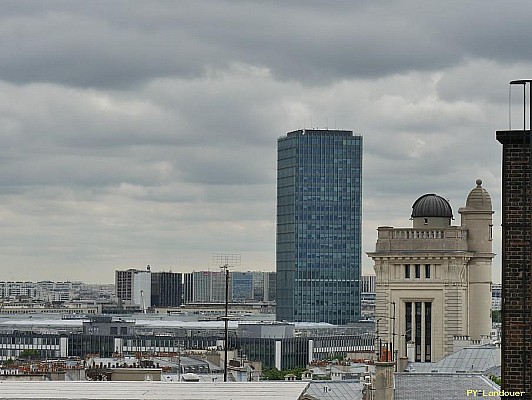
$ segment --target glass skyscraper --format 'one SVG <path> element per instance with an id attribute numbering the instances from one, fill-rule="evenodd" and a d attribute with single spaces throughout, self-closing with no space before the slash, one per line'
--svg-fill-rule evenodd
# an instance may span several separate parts
<path id="1" fill-rule="evenodd" d="M 319 322 L 326 322 L 339 325 L 357 321 L 360 315 L 361 235 L 362 137 L 354 135 L 352 131 L 307 129 L 290 132 L 278 140 L 276 265 L 277 269 L 277 320 Z"/>

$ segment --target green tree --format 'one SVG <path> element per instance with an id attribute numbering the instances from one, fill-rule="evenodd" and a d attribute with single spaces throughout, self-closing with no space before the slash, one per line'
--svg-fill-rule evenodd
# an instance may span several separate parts
<path id="1" fill-rule="evenodd" d="M 282 370 L 280 371 L 276 368 L 270 368 L 272 369 L 263 370 L 262 374 L 263 380 L 284 380 L 285 376 L 289 374 L 292 374 L 296 376 L 296 379 L 300 380 L 302 373 L 307 369 L 303 368 L 297 368 Z"/>
<path id="2" fill-rule="evenodd" d="M 501 311 L 499 310 L 493 310 L 492 313 L 492 321 L 496 323 L 500 323 L 501 321 Z"/>
<path id="3" fill-rule="evenodd" d="M 273 368 L 269 369 L 263 370 L 262 375 L 264 380 L 283 380 L 284 378 L 284 373 L 280 371 L 276 368 Z"/>
<path id="4" fill-rule="evenodd" d="M 19 354 L 18 359 L 24 359 L 22 360 L 29 359 L 39 359 L 40 357 L 40 353 L 38 350 L 32 349 L 28 349 L 24 350 Z"/>
<path id="5" fill-rule="evenodd" d="M 296 376 L 296 379 L 300 380 L 303 372 L 307 369 L 303 368 L 293 368 L 295 369 L 284 370 L 282 371 L 283 375 L 284 376 L 288 374 L 292 374 Z"/>
<path id="6" fill-rule="evenodd" d="M 491 374 L 490 379 L 498 385 L 501 386 L 502 380 L 501 378 L 494 375 L 492 375 Z"/>

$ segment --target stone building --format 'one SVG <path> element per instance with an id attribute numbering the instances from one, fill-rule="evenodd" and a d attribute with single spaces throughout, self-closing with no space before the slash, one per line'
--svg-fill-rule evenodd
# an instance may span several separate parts
<path id="1" fill-rule="evenodd" d="M 375 252 L 367 253 L 373 259 L 376 276 L 376 340 L 390 343 L 397 357 L 408 357 L 410 361 L 425 362 L 434 362 L 453 352 L 453 340 L 456 335 L 474 340 L 489 338 L 491 326 L 491 283 L 492 245 L 492 207 L 490 195 L 482 186 L 482 180 L 477 180 L 477 185 L 467 196 L 466 206 L 457 210 L 461 216 L 461 226 L 452 226 L 453 212 L 449 202 L 442 197 L 434 194 L 426 194 L 417 199 L 412 207 L 412 228 L 379 227 Z"/>

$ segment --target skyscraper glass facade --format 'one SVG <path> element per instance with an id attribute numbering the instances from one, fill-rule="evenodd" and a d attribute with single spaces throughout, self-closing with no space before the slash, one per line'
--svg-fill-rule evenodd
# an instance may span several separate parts
<path id="1" fill-rule="evenodd" d="M 328 130 L 298 130 L 278 139 L 277 214 L 277 320 L 293 321 L 326 322 L 334 324 L 344 324 L 359 320 L 360 314 L 361 231 L 362 136 L 356 136 L 350 131 Z"/>

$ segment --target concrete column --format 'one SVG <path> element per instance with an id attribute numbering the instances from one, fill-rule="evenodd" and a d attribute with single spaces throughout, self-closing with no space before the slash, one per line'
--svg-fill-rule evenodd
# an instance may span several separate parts
<path id="1" fill-rule="evenodd" d="M 68 357 L 68 337 L 60 337 L 60 357 L 64 358 Z"/>
<path id="2" fill-rule="evenodd" d="M 115 337 L 114 340 L 114 352 L 117 353 L 123 353 L 123 343 L 124 339 L 123 338 Z"/>
<path id="3" fill-rule="evenodd" d="M 275 369 L 276 367 L 279 371 L 280 370 L 282 369 L 282 342 L 278 340 L 275 343 Z"/>
<path id="4" fill-rule="evenodd" d="M 308 361 L 309 365 L 314 359 L 313 354 L 314 346 L 314 342 L 311 338 L 308 342 Z"/>
<path id="5" fill-rule="evenodd" d="M 414 342 L 410 341 L 408 342 L 407 343 L 407 358 L 409 362 L 414 362 L 415 360 L 415 346 Z"/>

